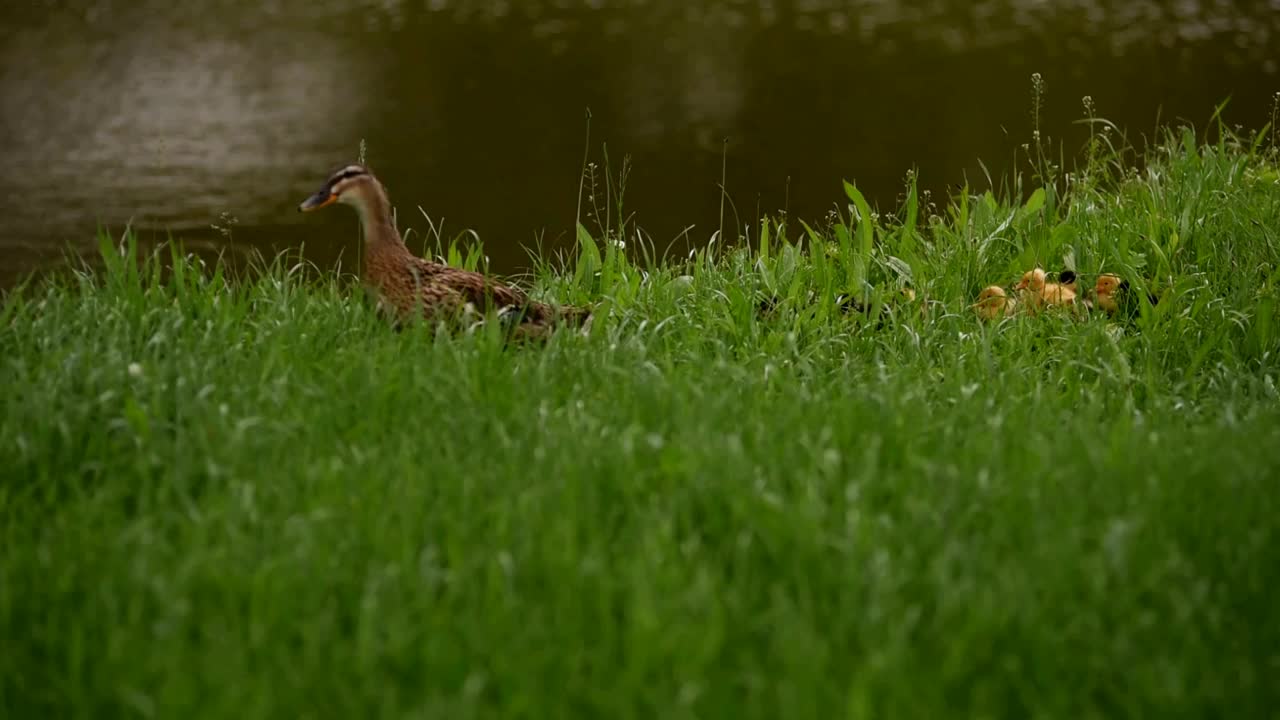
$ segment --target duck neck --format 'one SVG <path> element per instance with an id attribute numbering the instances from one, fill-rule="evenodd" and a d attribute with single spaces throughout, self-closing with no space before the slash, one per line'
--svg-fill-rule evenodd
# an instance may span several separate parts
<path id="1" fill-rule="evenodd" d="M 356 206 L 365 236 L 366 254 L 382 253 L 394 248 L 406 248 L 395 224 L 390 203 L 384 192 L 379 188 L 371 188 Z"/>

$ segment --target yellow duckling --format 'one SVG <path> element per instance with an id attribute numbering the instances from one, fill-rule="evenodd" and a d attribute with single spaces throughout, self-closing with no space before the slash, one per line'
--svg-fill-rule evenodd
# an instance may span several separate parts
<path id="1" fill-rule="evenodd" d="M 1083 294 L 1078 291 L 1077 286 L 1077 276 L 1075 272 L 1066 268 L 1058 274 L 1058 284 L 1076 295 L 1076 302 L 1083 306 L 1084 311 L 1092 311 L 1093 307 L 1093 302 Z"/>
<path id="2" fill-rule="evenodd" d="M 1016 298 L 1009 297 L 1003 287 L 993 285 L 985 288 L 979 293 L 977 302 L 971 305 L 983 320 L 994 320 L 1001 316 L 1010 317 L 1014 315 L 1019 304 Z"/>
<path id="3" fill-rule="evenodd" d="M 1015 288 L 1029 309 L 1034 312 L 1046 306 L 1052 306 L 1074 308 L 1076 304 L 1076 293 L 1071 287 L 1057 283 L 1048 282 L 1046 272 L 1038 267 L 1025 273 Z"/>
<path id="4" fill-rule="evenodd" d="M 1099 276 L 1095 284 L 1094 292 L 1097 306 L 1112 316 L 1122 315 L 1130 318 L 1138 314 L 1138 307 L 1139 299 L 1136 292 L 1127 281 L 1112 273 L 1106 273 Z M 1154 305 L 1158 302 L 1155 296 L 1148 293 L 1146 298 L 1149 304 Z"/>

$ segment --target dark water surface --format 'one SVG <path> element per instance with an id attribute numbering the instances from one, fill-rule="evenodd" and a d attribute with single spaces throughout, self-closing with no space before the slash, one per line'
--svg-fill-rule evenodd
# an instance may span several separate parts
<path id="1" fill-rule="evenodd" d="M 293 209 L 332 167 L 354 160 L 364 139 L 369 161 L 390 189 L 403 226 L 418 234 L 443 218 L 446 237 L 470 227 L 480 234 L 496 270 L 513 273 L 527 265 L 524 246 L 565 247 L 572 236 L 589 107 L 593 160 L 631 158 L 626 204 L 661 248 L 691 225 L 687 238 L 703 244 L 717 228 L 723 141 L 727 138 L 727 187 L 742 220 L 784 208 L 805 219 L 819 218 L 841 198 L 840 179 L 854 180 L 880 204 L 893 203 L 911 166 L 930 187 L 982 177 L 979 161 L 1003 171 L 1013 150 L 1030 138 L 1030 75 L 1040 71 L 1047 85 L 1045 132 L 1078 148 L 1082 95 L 1092 96 L 1099 112 L 1137 134 L 1179 116 L 1203 125 L 1217 103 L 1232 95 L 1228 119 L 1256 128 L 1268 120 L 1272 94 L 1280 88 L 1280 0 L 986 0 L 946 2 L 939 0 L 417 0 L 176 0 L 57 2 L 17 0 L 0 15 L 0 286 L 57 259 L 62 247 L 91 248 L 100 222 L 119 234 L 127 222 L 208 244 L 273 251 L 304 242 L 317 262 L 356 257 L 355 215 L 344 209 L 303 217 Z"/>

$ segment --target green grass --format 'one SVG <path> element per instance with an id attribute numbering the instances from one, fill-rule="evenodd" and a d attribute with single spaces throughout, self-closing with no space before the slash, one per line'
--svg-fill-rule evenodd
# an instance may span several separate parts
<path id="1" fill-rule="evenodd" d="M 587 233 L 571 265 L 540 265 L 534 287 L 541 295 L 601 305 L 591 336 L 563 333 L 544 347 L 506 348 L 490 334 L 444 336 L 423 325 L 395 334 L 347 284 L 277 262 L 241 282 L 191 258 L 105 249 L 106 268 L 10 294 L 0 320 L 0 712 L 5 717 L 194 717 L 1033 718 L 1274 716 L 1280 696 L 1280 623 L 1274 592 L 1280 579 L 1280 324 L 1277 309 L 1280 215 L 1277 165 L 1265 137 L 1205 139 L 1186 129 L 1141 152 L 1100 131 L 1070 180 L 1040 159 L 1037 174 L 934 201 L 908 186 L 900 209 L 875 215 L 852 185 L 833 222 L 809 229 L 777 217 L 754 222 L 737 248 L 713 244 L 675 262 L 615 241 L 636 237 L 630 225 Z M 985 284 L 1008 283 L 1034 262 L 1083 276 L 1115 270 L 1163 300 L 1129 325 L 1046 316 L 982 325 L 966 307 Z M 906 280 L 931 304 L 928 318 L 904 304 L 883 327 L 835 311 L 837 293 L 885 297 Z M 756 317 L 765 295 L 782 298 L 773 316 Z"/>

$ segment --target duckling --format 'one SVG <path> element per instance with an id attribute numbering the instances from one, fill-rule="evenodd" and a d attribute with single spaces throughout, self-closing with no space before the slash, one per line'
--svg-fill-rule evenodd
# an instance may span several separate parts
<path id="1" fill-rule="evenodd" d="M 590 309 L 569 306 L 558 307 L 531 300 L 522 290 L 496 282 L 482 274 L 430 261 L 413 255 L 406 246 L 394 222 L 387 193 L 377 178 L 364 165 L 352 164 L 333 173 L 318 191 L 303 201 L 298 208 L 300 212 L 311 212 L 338 203 L 352 206 L 359 216 L 365 235 L 365 258 L 362 281 L 377 299 L 380 308 L 392 315 L 398 325 L 418 313 L 430 320 L 491 307 L 499 311 L 499 317 L 516 338 L 525 339 L 545 336 L 557 321 L 567 321 L 586 329 L 592 316 Z"/>
<path id="2" fill-rule="evenodd" d="M 919 302 L 920 308 L 920 316 L 922 320 L 928 320 L 933 307 L 943 305 L 938 301 L 931 299 L 927 291 L 920 298 Z M 916 302 L 917 295 L 914 289 L 909 286 L 904 286 L 899 292 L 905 302 Z"/>
<path id="3" fill-rule="evenodd" d="M 1044 270 L 1038 267 L 1025 273 L 1015 288 L 1020 294 L 1027 307 L 1033 311 L 1039 310 L 1045 306 L 1057 306 L 1074 307 L 1076 302 L 1076 293 L 1070 288 L 1057 283 L 1047 282 L 1047 276 Z"/>
<path id="4" fill-rule="evenodd" d="M 1094 290 L 1097 306 L 1112 316 L 1121 315 L 1131 318 L 1139 313 L 1138 307 L 1139 299 L 1136 292 L 1127 281 L 1112 273 L 1106 273 L 1099 276 L 1096 282 Z M 1148 293 L 1146 300 L 1151 305 L 1155 305 L 1159 300 L 1152 294 Z"/>
<path id="5" fill-rule="evenodd" d="M 1043 289 L 1046 275 L 1039 267 L 1025 273 L 1018 284 L 1014 285 L 1014 289 L 1020 302 L 1029 307 L 1035 304 L 1039 294 L 1039 287 Z M 1039 283 L 1038 289 L 1035 284 Z"/>
<path id="6" fill-rule="evenodd" d="M 1075 272 L 1069 269 L 1065 269 L 1058 274 L 1058 284 L 1067 289 L 1076 295 L 1077 301 L 1087 311 L 1093 311 L 1093 302 L 1077 291 L 1077 276 Z"/>
<path id="7" fill-rule="evenodd" d="M 971 305 L 984 320 L 993 320 L 1000 316 L 1010 317 L 1014 315 L 1019 304 L 1018 299 L 1009 297 L 1003 287 L 993 285 L 985 288 L 979 293 L 977 302 Z"/>
<path id="8" fill-rule="evenodd" d="M 1076 290 L 1076 285 L 1077 277 L 1073 270 L 1065 269 L 1058 273 L 1058 284 L 1065 288 L 1069 289 L 1074 293 Z"/>

